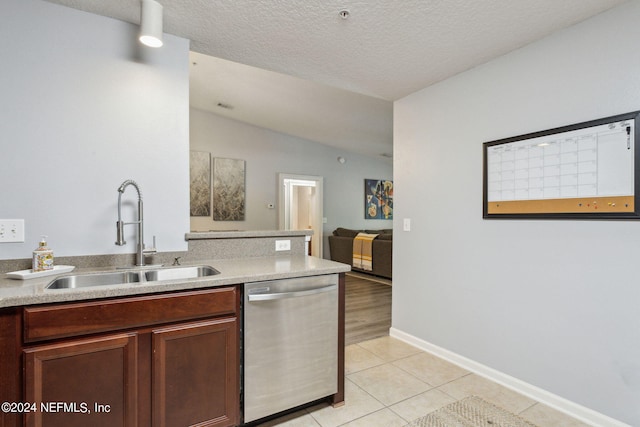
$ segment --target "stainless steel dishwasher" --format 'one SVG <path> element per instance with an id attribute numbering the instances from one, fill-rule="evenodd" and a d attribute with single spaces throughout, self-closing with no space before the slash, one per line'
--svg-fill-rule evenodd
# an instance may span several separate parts
<path id="1" fill-rule="evenodd" d="M 248 283 L 244 286 L 244 341 L 243 345 L 244 367 L 244 423 L 249 422 L 337 393 L 338 333 L 338 274 Z"/>

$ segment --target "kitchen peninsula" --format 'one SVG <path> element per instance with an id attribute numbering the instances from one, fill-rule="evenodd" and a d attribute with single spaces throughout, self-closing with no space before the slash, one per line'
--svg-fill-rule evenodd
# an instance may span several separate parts
<path id="1" fill-rule="evenodd" d="M 252 282 L 294 281 L 309 277 L 337 277 L 337 388 L 335 393 L 323 397 L 335 406 L 344 401 L 344 274 L 350 266 L 305 255 L 304 244 L 308 232 L 254 232 L 188 233 L 189 251 L 180 255 L 181 266 L 170 267 L 175 254 L 170 254 L 165 267 L 151 266 L 142 269 L 175 269 L 206 265 L 215 268 L 220 274 L 184 279 L 148 280 L 149 275 L 141 274 L 139 282 L 123 284 L 62 289 L 46 289 L 55 276 L 26 280 L 0 279 L 0 384 L 0 402 L 16 402 L 12 410 L 0 414 L 1 426 L 38 425 L 197 425 L 234 426 L 242 424 L 241 385 L 244 379 L 240 366 L 241 349 L 244 284 Z M 114 272 L 117 268 L 85 266 L 63 276 Z M 43 411 L 42 403 L 63 402 L 61 411 Z M 276 251 L 276 241 L 289 240 L 290 250 Z"/>

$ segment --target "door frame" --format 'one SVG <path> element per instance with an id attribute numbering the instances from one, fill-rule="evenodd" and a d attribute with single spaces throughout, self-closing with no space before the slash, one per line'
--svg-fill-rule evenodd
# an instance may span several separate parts
<path id="1" fill-rule="evenodd" d="M 323 258 L 323 182 L 324 178 L 320 176 L 305 175 L 282 173 L 278 173 L 278 208 L 279 230 L 287 230 L 286 226 L 287 211 L 286 207 L 287 193 L 285 190 L 287 182 L 292 180 L 313 181 L 315 184 L 317 201 L 314 213 L 314 220 L 312 226 L 314 233 L 312 239 L 312 248 L 316 248 L 318 252 L 314 251 L 316 257 Z"/>

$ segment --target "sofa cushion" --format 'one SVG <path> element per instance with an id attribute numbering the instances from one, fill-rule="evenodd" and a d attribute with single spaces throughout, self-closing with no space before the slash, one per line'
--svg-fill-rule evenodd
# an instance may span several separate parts
<path id="1" fill-rule="evenodd" d="M 348 237 L 355 238 L 359 232 L 358 230 L 355 230 L 343 228 L 340 227 L 335 230 L 334 229 L 333 235 L 341 237 Z"/>
<path id="2" fill-rule="evenodd" d="M 370 234 L 381 234 L 379 235 L 386 234 L 392 234 L 393 230 L 394 229 L 381 229 L 377 230 L 366 230 L 363 232 Z"/>
<path id="3" fill-rule="evenodd" d="M 393 240 L 393 234 L 388 233 L 378 234 L 377 240 Z"/>

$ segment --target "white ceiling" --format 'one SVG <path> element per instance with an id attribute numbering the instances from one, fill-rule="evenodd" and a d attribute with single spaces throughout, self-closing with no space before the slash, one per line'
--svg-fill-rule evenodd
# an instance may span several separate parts
<path id="1" fill-rule="evenodd" d="M 164 7 L 164 32 L 191 39 L 191 106 L 266 128 L 372 156 L 392 152 L 392 101 L 509 52 L 624 2 L 624 0 L 351 0 L 158 0 Z M 47 0 L 55 3 L 137 24 L 140 16 L 139 0 Z M 339 12 L 346 9 L 350 13 L 348 19 L 341 19 Z M 217 103 L 232 105 L 232 109 L 220 108 Z"/>

